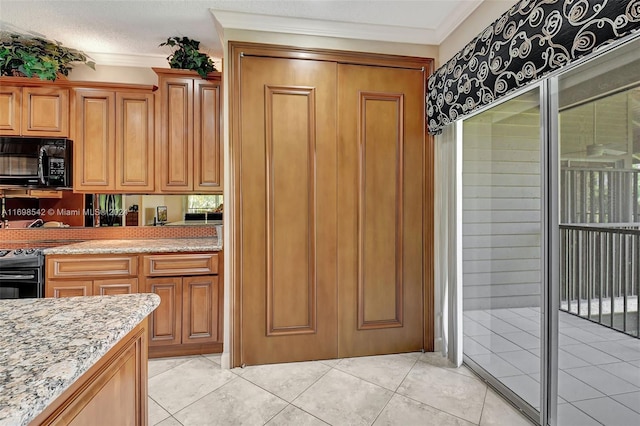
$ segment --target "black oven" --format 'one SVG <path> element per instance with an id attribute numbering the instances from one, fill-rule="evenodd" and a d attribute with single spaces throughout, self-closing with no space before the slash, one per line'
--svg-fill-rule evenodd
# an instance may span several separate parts
<path id="1" fill-rule="evenodd" d="M 65 139 L 16 137 L 0 137 L 0 186 L 67 189 L 72 187 L 72 141 Z"/>
<path id="2" fill-rule="evenodd" d="M 32 249 L 0 250 L 0 299 L 35 298 L 39 298 L 44 297 L 44 257 L 40 249 Z"/>

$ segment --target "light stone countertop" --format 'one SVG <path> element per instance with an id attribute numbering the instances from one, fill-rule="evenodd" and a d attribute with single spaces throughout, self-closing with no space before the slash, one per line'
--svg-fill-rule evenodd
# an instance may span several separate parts
<path id="1" fill-rule="evenodd" d="M 134 253 L 179 252 L 222 251 L 222 242 L 216 236 L 205 238 L 150 239 L 112 240 L 94 240 L 43 249 L 44 255 L 63 254 L 111 254 Z"/>
<path id="2" fill-rule="evenodd" d="M 154 294 L 143 293 L 117 296 L 96 296 L 61 298 L 0 300 L 0 323 L 1 327 L 0 350 L 0 426 L 26 425 L 49 405 L 159 305 L 160 297 Z"/>

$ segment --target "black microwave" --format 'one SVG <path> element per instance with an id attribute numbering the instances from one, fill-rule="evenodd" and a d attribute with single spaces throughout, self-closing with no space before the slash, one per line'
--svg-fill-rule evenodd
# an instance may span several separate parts
<path id="1" fill-rule="evenodd" d="M 72 187 L 72 141 L 68 139 L 47 138 L 9 137 L 0 137 L 0 187 L 19 187 L 69 189 Z"/>

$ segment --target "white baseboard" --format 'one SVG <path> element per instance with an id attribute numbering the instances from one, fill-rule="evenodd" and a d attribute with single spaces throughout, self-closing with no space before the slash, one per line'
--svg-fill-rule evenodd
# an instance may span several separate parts
<path id="1" fill-rule="evenodd" d="M 221 355 L 221 368 L 224 369 L 229 369 L 231 368 L 230 363 L 231 365 L 230 358 L 230 353 L 228 352 L 223 352 Z"/>
<path id="2" fill-rule="evenodd" d="M 443 340 L 441 337 L 434 339 L 434 352 L 442 352 L 443 346 Z"/>

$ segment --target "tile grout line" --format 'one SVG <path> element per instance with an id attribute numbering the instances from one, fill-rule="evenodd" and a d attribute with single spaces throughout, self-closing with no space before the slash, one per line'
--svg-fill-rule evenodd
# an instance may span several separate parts
<path id="1" fill-rule="evenodd" d="M 391 392 L 391 396 L 378 413 L 371 424 L 375 423 L 382 413 L 387 407 L 392 398 L 396 395 L 403 397 L 434 410 L 462 420 L 469 421 L 456 415 L 399 393 L 397 391 L 409 375 L 416 367 L 420 363 L 445 371 L 455 373 L 465 377 L 470 377 L 465 374 L 460 373 L 454 370 L 423 361 L 424 353 L 415 357 L 411 366 L 400 382 L 395 388 L 395 390 L 390 390 L 377 384 L 353 375 L 338 368 L 342 359 L 333 365 L 322 363 L 329 368 L 294 398 L 291 402 L 287 401 L 239 374 L 235 372 L 235 377 L 188 405 L 173 413 L 172 413 L 160 404 L 154 398 L 148 397 L 151 399 L 166 412 L 170 414 L 163 421 L 170 417 L 178 423 L 182 424 L 175 418 L 175 414 L 187 409 L 194 404 L 232 382 L 240 378 L 272 395 L 286 403 L 284 407 L 270 418 L 265 424 L 271 421 L 290 405 L 326 424 L 328 423 L 294 404 L 294 401 L 307 391 L 311 387 L 328 374 L 331 370 L 335 370 Z M 483 400 L 483 407 L 481 411 L 481 418 L 485 408 L 487 393 L 487 388 L 485 384 L 485 394 Z M 172 370 L 178 366 L 175 366 L 157 375 L 160 375 Z M 208 359 L 212 364 L 220 368 L 220 365 Z"/>
<path id="2" fill-rule="evenodd" d="M 236 374 L 236 377 L 235 377 L 219 386 L 206 394 L 199 398 L 182 408 L 178 410 L 174 413 L 172 413 L 164 407 L 161 408 L 165 409 L 165 411 L 169 412 L 171 416 L 174 417 L 176 416 L 174 415 L 190 407 L 198 402 L 204 398 L 210 395 L 215 392 L 221 388 L 234 381 L 241 377 Z M 181 421 L 179 423 L 182 425 Z"/>
<path id="3" fill-rule="evenodd" d="M 568 402 L 567 400 L 567 404 L 570 405 L 581 413 L 582 413 L 586 416 L 594 421 L 599 424 L 602 425 L 602 422 L 599 421 L 581 409 L 572 402 Z M 583 401 L 587 401 L 590 399 L 585 399 L 587 400 L 581 400 Z M 598 398 L 592 398 L 595 399 L 600 399 Z M 576 402 L 581 402 L 579 401 L 573 401 Z"/>
<path id="4" fill-rule="evenodd" d="M 330 371 L 334 367 L 324 363 L 322 364 L 330 368 L 326 372 L 321 375 L 314 381 L 296 396 L 295 396 L 291 402 L 288 401 L 256 383 L 255 383 L 241 375 L 237 375 L 237 377 L 242 379 L 251 384 L 263 390 L 273 396 L 287 403 L 287 405 L 283 408 L 266 422 L 264 423 L 265 425 L 283 411 L 289 406 L 292 406 L 317 419 L 324 423 L 328 423 L 323 420 L 310 413 L 298 406 L 292 403 L 294 401 L 316 383 Z M 323 362 L 321 361 L 315 361 L 318 362 Z"/>
<path id="5" fill-rule="evenodd" d="M 406 379 L 416 365 L 419 361 L 422 356 L 423 356 L 424 352 L 422 352 L 419 357 L 416 357 L 412 365 L 399 383 L 392 392 L 392 394 L 388 401 L 384 405 L 378 413 L 371 423 L 371 425 L 375 424 L 375 423 L 384 411 L 391 401 L 395 395 L 401 395 L 397 393 L 398 389 Z"/>
<path id="6" fill-rule="evenodd" d="M 395 394 L 408 399 L 422 405 L 429 407 L 438 412 L 440 412 L 456 418 L 469 423 L 473 423 L 468 420 L 450 412 L 442 409 L 421 401 L 415 399 L 407 395 L 395 392 Z M 456 370 L 461 367 L 453 368 L 445 368 L 435 365 L 428 363 L 424 363 L 432 367 L 440 369 L 447 372 L 452 372 L 450 373 L 461 375 L 461 376 L 480 381 L 484 385 L 485 391 L 485 399 L 488 387 L 486 383 L 478 376 L 471 370 L 470 371 L 474 374 L 473 378 L 464 374 L 455 372 L 450 370 Z M 484 402 L 483 407 L 484 409 Z"/>
<path id="7" fill-rule="evenodd" d="M 483 400 L 482 409 L 480 415 L 480 417 L 477 423 L 479 426 L 482 421 L 483 416 L 486 404 L 486 400 L 489 392 L 488 390 L 489 386 L 485 384 L 485 394 Z"/>

